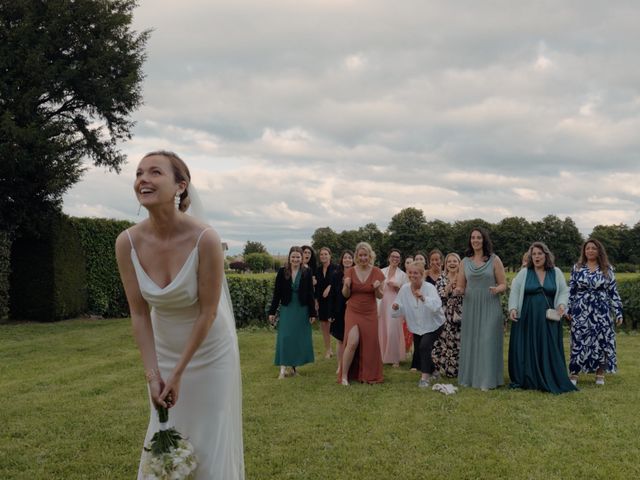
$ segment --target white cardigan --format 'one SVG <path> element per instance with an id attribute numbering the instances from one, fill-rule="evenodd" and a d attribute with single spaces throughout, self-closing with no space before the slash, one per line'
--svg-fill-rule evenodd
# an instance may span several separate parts
<path id="1" fill-rule="evenodd" d="M 523 268 L 514 278 L 511 284 L 511 288 L 509 296 L 508 308 L 510 312 L 515 309 L 518 315 L 521 311 L 524 297 L 524 290 L 528 268 Z M 569 292 L 563 272 L 559 268 L 555 267 L 554 268 L 556 283 L 556 290 L 553 307 L 557 309 L 561 304 L 566 308 L 568 301 Z"/>

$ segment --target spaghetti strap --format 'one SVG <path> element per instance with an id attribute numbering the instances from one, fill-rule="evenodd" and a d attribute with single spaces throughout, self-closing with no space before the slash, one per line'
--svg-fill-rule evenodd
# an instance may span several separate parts
<path id="1" fill-rule="evenodd" d="M 129 229 L 126 229 L 125 231 L 129 239 L 131 246 L 132 249 L 135 250 L 135 248 L 133 244 L 131 236 L 129 232 Z"/>
<path id="2" fill-rule="evenodd" d="M 200 234 L 198 238 L 196 243 L 195 247 L 196 249 L 199 245 L 200 240 L 204 234 L 206 232 L 213 229 L 210 227 L 206 228 L 200 233 Z"/>

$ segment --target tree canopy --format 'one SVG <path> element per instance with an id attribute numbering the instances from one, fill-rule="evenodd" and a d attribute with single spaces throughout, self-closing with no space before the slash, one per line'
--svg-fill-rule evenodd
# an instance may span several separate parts
<path id="1" fill-rule="evenodd" d="M 261 242 L 257 241 L 250 241 L 250 240 L 246 242 L 243 252 L 244 256 L 254 253 L 268 253 L 266 248 Z"/>
<path id="2" fill-rule="evenodd" d="M 145 57 L 144 49 L 150 31 L 136 32 L 131 29 L 132 13 L 137 4 L 137 0 L 9 0 L 0 0 L 0 170 L 0 229 L 8 230 L 35 225 L 42 215 L 60 208 L 62 195 L 82 176 L 84 158 L 90 159 L 95 165 L 118 171 L 126 158 L 118 149 L 118 143 L 130 138 L 133 123 L 128 116 L 141 104 L 142 67 Z"/>
<path id="3" fill-rule="evenodd" d="M 495 224 L 491 223 L 479 218 L 448 223 L 438 219 L 426 221 L 423 211 L 409 206 L 393 216 L 386 231 L 381 232 L 374 223 L 352 230 L 345 230 L 339 233 L 334 232 L 330 227 L 317 228 L 312 237 L 312 245 L 316 250 L 324 246 L 331 248 L 336 260 L 341 250 L 354 248 L 359 241 L 369 241 L 376 252 L 379 264 L 385 265 L 389 250 L 396 247 L 406 256 L 421 251 L 428 253 L 431 249 L 438 248 L 445 254 L 455 252 L 463 255 L 468 245 L 469 234 L 474 227 L 482 227 L 489 231 L 494 245 L 494 250 L 501 258 L 506 266 L 516 270 L 520 267 L 522 256 L 533 241 L 539 240 L 545 242 L 554 254 L 558 265 L 565 267 L 572 265 L 578 258 L 583 238 L 573 220 L 568 217 L 563 220 L 554 215 L 549 215 L 538 221 L 531 222 L 521 217 L 508 217 Z M 631 262 L 636 261 L 640 236 L 640 222 L 631 229 L 625 226 L 595 227 L 593 235 L 603 240 L 607 249 L 611 244 L 610 255 L 612 262 L 624 261 Z M 625 256 L 621 251 L 630 252 Z"/>

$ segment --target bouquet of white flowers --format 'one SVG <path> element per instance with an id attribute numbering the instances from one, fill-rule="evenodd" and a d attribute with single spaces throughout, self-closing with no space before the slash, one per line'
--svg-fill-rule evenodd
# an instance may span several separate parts
<path id="1" fill-rule="evenodd" d="M 142 469 L 146 479 L 153 480 L 187 480 L 192 478 L 198 465 L 192 444 L 173 427 L 169 428 L 167 424 L 168 420 L 168 409 L 163 407 L 157 407 L 160 425 L 159 431 L 155 433 L 148 445 L 144 447 L 145 457 Z"/>

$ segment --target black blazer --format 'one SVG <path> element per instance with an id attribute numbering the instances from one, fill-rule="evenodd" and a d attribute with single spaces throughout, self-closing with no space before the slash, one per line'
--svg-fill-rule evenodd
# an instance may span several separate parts
<path id="1" fill-rule="evenodd" d="M 324 300 L 323 299 L 322 295 L 327 286 L 332 285 L 332 280 L 334 275 L 337 270 L 337 266 L 331 262 L 327 268 L 326 277 L 323 273 L 323 268 L 322 264 L 317 267 L 315 274 L 316 279 L 317 283 L 315 288 L 315 292 L 316 298 L 320 301 Z"/>
<path id="2" fill-rule="evenodd" d="M 275 315 L 278 307 L 281 304 L 286 306 L 290 303 L 292 296 L 292 279 L 285 278 L 285 268 L 281 267 L 278 272 L 276 277 L 274 291 L 271 304 L 269 311 L 269 315 Z M 301 267 L 301 275 L 298 293 L 300 303 L 307 306 L 309 313 L 309 317 L 317 317 L 315 306 L 315 302 L 312 275 L 311 270 L 307 267 Z"/>

